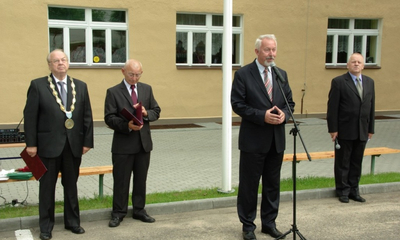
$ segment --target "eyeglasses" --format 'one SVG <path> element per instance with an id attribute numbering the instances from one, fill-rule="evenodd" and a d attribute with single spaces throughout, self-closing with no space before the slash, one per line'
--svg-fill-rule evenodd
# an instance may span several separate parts
<path id="1" fill-rule="evenodd" d="M 53 60 L 49 61 L 54 64 L 56 64 L 60 62 L 63 63 L 67 62 L 67 59 L 66 58 L 62 58 L 62 59 Z"/>
<path id="2" fill-rule="evenodd" d="M 126 74 L 130 77 L 135 77 L 140 78 L 142 74 L 141 74 L 128 73 Z"/>

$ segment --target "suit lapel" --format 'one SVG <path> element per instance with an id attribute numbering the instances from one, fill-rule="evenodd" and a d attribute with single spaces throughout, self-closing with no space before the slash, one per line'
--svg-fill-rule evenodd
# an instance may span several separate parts
<path id="1" fill-rule="evenodd" d="M 345 76 L 345 82 L 348 86 L 360 99 L 361 101 L 361 97 L 358 92 L 358 91 L 350 74 L 351 73 L 347 73 Z M 363 86 L 364 88 L 364 84 L 363 82 Z M 364 92 L 363 90 L 363 94 L 364 96 Z"/>
<path id="2" fill-rule="evenodd" d="M 133 102 L 129 92 L 125 85 L 124 80 L 123 80 L 120 85 L 120 88 L 123 95 L 127 100 L 128 102 L 129 100 L 130 105 L 133 106 Z"/>
<path id="3" fill-rule="evenodd" d="M 259 70 L 256 63 L 255 64 L 256 59 L 250 67 L 250 72 L 253 77 L 255 83 L 260 89 L 265 97 L 270 101 L 268 94 L 265 87 L 264 82 L 260 75 Z"/>

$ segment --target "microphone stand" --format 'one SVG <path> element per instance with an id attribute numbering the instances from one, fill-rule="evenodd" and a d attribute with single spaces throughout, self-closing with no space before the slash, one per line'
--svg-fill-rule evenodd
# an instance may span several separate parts
<path id="1" fill-rule="evenodd" d="M 276 239 L 282 239 L 287 235 L 292 232 L 293 232 L 293 239 L 295 240 L 296 238 L 296 233 L 302 240 L 306 240 L 306 238 L 302 235 L 297 227 L 296 220 L 296 165 L 297 161 L 296 150 L 296 138 L 298 134 L 308 158 L 310 162 L 311 161 L 311 157 L 308 152 L 305 145 L 300 133 L 300 131 L 298 127 L 298 125 L 293 115 L 293 113 L 288 102 L 285 94 L 283 90 L 281 82 L 285 82 L 279 71 L 274 65 L 274 62 L 271 68 L 272 68 L 277 76 L 278 76 L 278 85 L 284 99 L 289 112 L 294 124 L 294 128 L 292 128 L 290 132 L 293 136 L 294 143 L 293 145 L 294 149 L 293 152 L 292 169 L 293 191 L 293 221 L 292 228 L 288 231 Z"/>

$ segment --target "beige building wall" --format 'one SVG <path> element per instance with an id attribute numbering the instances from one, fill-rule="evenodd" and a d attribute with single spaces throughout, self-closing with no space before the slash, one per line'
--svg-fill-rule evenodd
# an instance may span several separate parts
<path id="1" fill-rule="evenodd" d="M 129 58 L 135 58 L 143 62 L 144 72 L 141 81 L 152 85 L 156 99 L 161 107 L 161 122 L 195 121 L 220 118 L 222 114 L 222 68 L 184 69 L 177 69 L 175 62 L 176 28 L 176 12 L 211 13 L 223 14 L 223 1 L 208 0 L 142 1 L 138 0 L 118 1 L 71 0 L 67 2 L 60 0 L 37 0 L 33 1 L 13 0 L 3 0 L 0 10 L 0 87 L 0 125 L 17 124 L 23 115 L 27 91 L 30 80 L 50 74 L 45 59 L 48 52 L 48 24 L 47 9 L 48 5 L 116 9 L 126 9 L 129 28 Z M 243 65 L 250 63 L 255 58 L 254 47 L 255 40 L 260 34 L 273 33 L 278 37 L 278 54 L 276 64 L 287 71 L 296 104 L 295 113 L 304 116 L 325 115 L 327 99 L 331 79 L 336 76 L 345 73 L 347 69 L 325 69 L 325 54 L 328 17 L 363 18 L 383 18 L 381 57 L 380 69 L 366 69 L 363 73 L 373 78 L 376 85 L 376 109 L 378 113 L 400 112 L 397 76 L 400 76 L 398 64 L 400 29 L 397 18 L 400 11 L 400 2 L 396 0 L 388 0 L 379 2 L 371 0 L 362 0 L 350 3 L 346 0 L 294 0 L 271 1 L 259 0 L 251 1 L 237 0 L 233 2 L 233 13 L 243 15 Z M 102 123 L 106 89 L 121 82 L 123 77 L 119 68 L 70 68 L 69 73 L 72 77 L 83 80 L 88 84 L 95 121 Z"/>

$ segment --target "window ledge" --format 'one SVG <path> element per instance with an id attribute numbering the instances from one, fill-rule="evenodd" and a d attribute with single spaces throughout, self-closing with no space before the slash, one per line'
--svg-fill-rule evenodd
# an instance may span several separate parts
<path id="1" fill-rule="evenodd" d="M 347 65 L 341 65 L 335 66 L 329 65 L 331 66 L 325 66 L 326 69 L 347 69 Z M 373 65 L 364 65 L 364 69 L 381 69 L 381 66 Z"/>
<path id="2" fill-rule="evenodd" d="M 176 68 L 179 70 L 197 69 L 201 69 L 203 70 L 207 69 L 212 70 L 222 70 L 222 66 L 196 66 L 180 65 L 176 65 Z M 241 66 L 232 66 L 232 69 L 236 70 L 241 68 Z"/>

